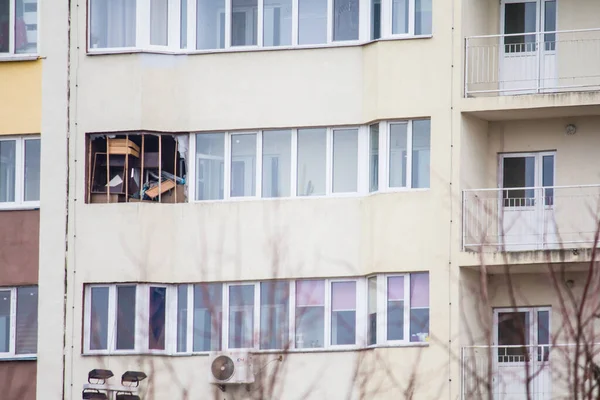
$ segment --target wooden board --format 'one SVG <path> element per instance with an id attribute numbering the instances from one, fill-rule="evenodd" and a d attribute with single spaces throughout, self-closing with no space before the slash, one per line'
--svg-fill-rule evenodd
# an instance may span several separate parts
<path id="1" fill-rule="evenodd" d="M 164 193 L 172 189 L 176 186 L 175 182 L 172 180 L 166 180 L 162 182 L 160 186 L 158 185 L 155 186 L 150 189 L 148 189 L 145 193 L 148 197 L 153 198 L 157 197 L 159 194 L 159 190 L 160 188 L 160 193 Z"/>

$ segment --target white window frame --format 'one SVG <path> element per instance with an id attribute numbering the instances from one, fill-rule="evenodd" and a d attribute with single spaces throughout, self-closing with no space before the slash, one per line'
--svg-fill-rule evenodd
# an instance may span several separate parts
<path id="1" fill-rule="evenodd" d="M 41 140 L 40 136 L 30 135 L 32 136 L 0 136 L 0 142 L 7 141 L 15 141 L 15 201 L 11 202 L 0 202 L 0 210 L 27 209 L 35 209 L 40 207 L 40 201 L 25 201 L 25 143 L 29 140 Z"/>
<path id="2" fill-rule="evenodd" d="M 194 311 L 194 283 L 172 284 L 93 284 L 85 286 L 84 331 L 84 355 L 155 354 L 178 356 L 191 355 L 204 355 L 220 351 L 245 351 L 267 353 L 279 353 L 283 351 L 297 352 L 301 353 L 344 350 L 354 350 L 384 346 L 427 346 L 428 342 L 410 342 L 410 273 L 395 273 L 370 275 L 362 277 L 326 278 L 322 277 L 282 280 L 289 285 L 288 316 L 289 344 L 280 349 L 260 349 L 261 332 L 260 328 L 261 314 L 261 283 L 266 281 L 212 282 L 205 283 L 221 285 L 222 290 L 221 335 L 221 346 L 219 350 L 193 351 Z M 324 282 L 324 340 L 322 348 L 296 348 L 296 283 L 305 280 L 316 280 Z M 332 285 L 339 282 L 356 282 L 356 333 L 355 344 L 339 345 L 332 345 Z M 252 346 L 245 348 L 230 348 L 229 343 L 229 289 L 235 286 L 252 286 L 254 291 L 253 318 L 253 333 Z M 136 313 L 135 350 L 116 350 L 116 288 L 120 286 L 131 286 L 136 285 Z M 148 345 L 149 289 L 151 287 L 167 287 L 165 350 L 150 350 Z M 95 287 L 104 287 L 109 289 L 108 338 L 108 348 L 101 350 L 90 350 L 91 316 L 91 290 Z M 387 340 L 387 277 L 404 277 L 404 340 Z M 181 285 L 187 285 L 187 306 L 186 347 L 184 351 L 177 351 L 177 288 Z M 375 344 L 368 345 L 368 278 L 377 277 L 377 331 Z"/>
<path id="3" fill-rule="evenodd" d="M 292 0 L 291 44 L 279 46 L 264 46 L 264 0 L 257 0 L 257 32 L 256 45 L 232 46 L 231 30 L 232 26 L 232 0 L 224 0 L 225 25 L 224 38 L 225 42 L 223 48 L 200 50 L 196 49 L 197 40 L 196 35 L 197 26 L 196 15 L 197 5 L 196 0 L 187 0 L 187 47 L 181 48 L 181 0 L 168 0 L 168 41 L 166 46 L 150 45 L 150 0 L 137 0 L 136 9 L 136 43 L 134 47 L 92 48 L 91 39 L 91 2 L 96 0 L 87 0 L 88 11 L 87 16 L 88 27 L 87 40 L 88 54 L 134 52 L 142 51 L 164 53 L 206 53 L 255 50 L 271 50 L 297 48 L 311 48 L 359 45 L 383 39 L 426 38 L 432 35 L 414 35 L 415 17 L 415 0 L 409 0 L 409 32 L 405 34 L 392 34 L 392 0 L 382 0 L 381 7 L 381 37 L 377 39 L 371 39 L 371 23 L 372 5 L 371 0 L 359 0 L 359 18 L 358 39 L 352 40 L 334 41 L 334 0 L 327 0 L 327 29 L 326 42 L 319 44 L 309 44 L 303 45 L 298 43 L 299 31 L 299 0 Z"/>
<path id="4" fill-rule="evenodd" d="M 10 326 L 9 341 L 9 352 L 0 352 L 0 360 L 13 359 L 37 359 L 37 353 L 16 354 L 16 342 L 17 320 L 17 290 L 21 287 L 0 287 L 0 291 L 6 291 L 10 292 L 10 311 L 9 322 Z M 38 287 L 34 285 L 29 285 L 27 286 L 20 286 L 23 287 Z"/>
<path id="5" fill-rule="evenodd" d="M 20 59 L 29 60 L 38 58 L 40 51 L 40 2 L 43 0 L 37 0 L 36 5 L 37 5 L 36 14 L 36 23 L 37 27 L 36 32 L 36 51 L 33 53 L 17 53 L 15 49 L 15 38 L 16 16 L 16 0 L 8 0 L 9 4 L 9 45 L 8 52 L 0 52 L 0 60 L 4 58 L 13 59 Z"/>

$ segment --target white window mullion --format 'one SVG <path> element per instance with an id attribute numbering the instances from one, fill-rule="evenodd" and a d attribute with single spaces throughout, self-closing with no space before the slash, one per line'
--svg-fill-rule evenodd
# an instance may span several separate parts
<path id="1" fill-rule="evenodd" d="M 116 348 L 116 336 L 117 328 L 116 319 L 117 311 L 116 292 L 117 286 L 113 285 L 109 287 L 108 316 L 108 324 L 107 328 L 108 336 L 107 350 L 112 353 Z"/>
<path id="2" fill-rule="evenodd" d="M 370 131 L 369 126 L 360 126 L 358 129 L 358 150 L 357 163 L 358 161 L 357 170 L 357 192 L 360 194 L 365 194 L 369 193 L 369 181 L 370 145 Z"/>
<path id="3" fill-rule="evenodd" d="M 359 39 L 361 42 L 370 41 L 371 39 L 371 24 L 372 4 L 372 0 L 359 0 Z"/>
<path id="4" fill-rule="evenodd" d="M 148 0 L 146 1 L 141 1 L 137 2 L 136 11 L 136 42 L 135 47 L 140 48 L 148 48 L 150 45 L 150 32 L 151 28 L 150 7 L 150 1 Z"/>
<path id="5" fill-rule="evenodd" d="M 327 43 L 332 43 L 333 41 L 333 30 L 334 26 L 333 19 L 334 12 L 333 11 L 333 1 L 335 0 L 326 0 L 327 2 Z"/>
<path id="6" fill-rule="evenodd" d="M 137 352 L 145 352 L 149 351 L 149 338 L 150 334 L 149 329 L 149 314 L 150 316 L 149 307 L 149 285 L 137 285 L 136 290 L 135 324 L 134 349 Z"/>
<path id="7" fill-rule="evenodd" d="M 384 275 L 378 275 L 377 278 L 377 331 L 376 338 L 377 344 L 384 344 L 387 340 L 387 277 Z"/>
<path id="8" fill-rule="evenodd" d="M 299 0 L 292 0 L 292 39 L 291 44 L 295 46 L 296 45 L 298 44 L 298 38 L 299 34 L 298 32 L 299 22 L 298 17 L 299 19 L 299 3 L 298 5 Z"/>
<path id="9" fill-rule="evenodd" d="M 165 308 L 166 312 L 165 321 L 165 351 L 169 354 L 177 354 L 178 334 L 178 285 L 168 285 L 166 289 L 166 301 Z"/>
<path id="10" fill-rule="evenodd" d="M 224 145 L 225 152 L 224 156 L 225 160 L 224 165 L 224 180 L 225 178 L 224 187 L 224 194 L 223 199 L 230 199 L 231 181 L 231 133 L 227 132 L 224 135 L 225 142 Z"/>
<path id="11" fill-rule="evenodd" d="M 262 181 L 263 151 L 262 138 L 263 140 L 263 131 L 257 131 L 256 136 L 256 177 L 255 181 L 256 185 L 255 192 L 256 197 L 261 198 L 262 196 Z"/>
<path id="12" fill-rule="evenodd" d="M 367 307 L 368 302 L 367 278 L 356 279 L 356 307 L 355 311 L 356 315 L 355 322 L 355 330 L 356 334 L 355 341 L 355 345 L 359 347 L 366 347 L 368 340 L 367 341 L 368 325 L 368 318 L 367 314 L 368 306 Z M 366 299 L 367 301 L 360 301 Z"/>
<path id="13" fill-rule="evenodd" d="M 10 288 L 10 320 L 9 355 L 16 355 L 16 329 L 17 329 L 16 325 L 17 303 L 17 288 Z"/>
<path id="14" fill-rule="evenodd" d="M 260 47 L 264 46 L 263 45 L 263 38 L 264 34 L 263 30 L 264 16 L 263 18 L 264 12 L 264 0 L 258 0 L 257 5 L 258 5 L 257 20 L 258 18 L 257 25 L 257 45 Z"/>
<path id="15" fill-rule="evenodd" d="M 225 41 L 224 48 L 230 48 L 231 46 L 231 26 L 232 20 L 231 16 L 232 12 L 232 0 L 225 0 Z"/>
<path id="16" fill-rule="evenodd" d="M 325 308 L 324 306 L 325 312 L 325 328 L 323 346 L 325 348 L 331 347 L 331 320 L 332 316 L 331 309 L 332 311 L 331 300 L 331 280 L 327 279 L 324 280 L 325 284 Z"/>
<path id="17" fill-rule="evenodd" d="M 381 0 L 381 38 L 390 37 L 392 34 L 392 0 Z"/>
<path id="18" fill-rule="evenodd" d="M 296 319 L 295 315 L 296 297 L 296 292 L 295 287 L 296 289 L 295 281 L 291 280 L 293 281 L 289 281 L 289 326 L 289 350 L 295 349 L 296 344 L 295 333 L 295 325 Z"/>
<path id="19" fill-rule="evenodd" d="M 89 286 L 85 286 L 84 293 L 84 336 L 83 340 L 84 348 L 84 353 L 85 353 L 90 351 L 91 321 L 91 287 Z"/>
<path id="20" fill-rule="evenodd" d="M 24 183 L 25 176 L 24 172 L 25 168 L 25 138 L 19 138 L 15 140 L 15 202 L 18 204 L 23 204 L 25 197 L 25 181 Z"/>
<path id="21" fill-rule="evenodd" d="M 187 284 L 187 324 L 186 331 L 187 329 L 186 340 L 186 353 L 193 353 L 193 345 L 194 323 L 194 284 Z"/>
<path id="22" fill-rule="evenodd" d="M 326 133 L 326 191 L 326 195 L 331 195 L 333 191 L 333 139 L 333 128 L 327 128 Z"/>
<path id="23" fill-rule="evenodd" d="M 8 18 L 9 24 L 9 31 L 8 35 L 9 45 L 8 50 L 9 54 L 15 54 L 15 29 L 16 11 L 16 7 L 15 0 L 9 0 L 9 14 Z"/>
<path id="24" fill-rule="evenodd" d="M 196 31 L 197 33 L 197 22 L 196 18 L 197 10 L 197 0 L 188 0 L 187 7 L 187 46 L 188 50 L 196 50 L 197 46 L 196 42 L 197 38 Z"/>
<path id="25" fill-rule="evenodd" d="M 197 180 L 196 171 L 197 154 L 196 149 L 196 134 L 190 132 L 189 136 L 188 153 L 187 157 L 188 163 L 188 177 L 187 181 L 188 189 L 188 201 L 197 200 L 196 195 L 196 178 Z"/>
<path id="26" fill-rule="evenodd" d="M 229 347 L 228 337 L 229 337 L 229 284 L 223 284 L 222 295 L 222 337 L 221 346 L 222 350 L 227 350 Z"/>
<path id="27" fill-rule="evenodd" d="M 181 47 L 181 0 L 168 0 L 168 29 L 167 34 L 168 38 L 167 43 L 169 49 L 173 51 L 179 51 Z"/>
<path id="28" fill-rule="evenodd" d="M 390 124 L 382 121 L 379 126 L 379 191 L 384 190 L 389 188 L 389 181 L 390 173 L 389 169 L 390 161 L 390 145 L 389 147 L 390 139 Z"/>
<path id="29" fill-rule="evenodd" d="M 410 342 L 410 309 L 411 305 L 410 292 L 410 274 L 406 274 L 404 277 L 404 295 L 405 299 L 404 304 L 404 327 L 403 325 L 404 333 L 404 339 L 407 343 Z"/>
<path id="30" fill-rule="evenodd" d="M 415 9 L 415 0 L 409 0 L 409 10 L 408 15 L 409 13 L 408 30 L 408 34 L 413 37 L 415 30 L 415 16 L 416 18 Z"/>
<path id="31" fill-rule="evenodd" d="M 290 156 L 291 163 L 291 167 L 290 196 L 295 198 L 297 195 L 297 166 L 298 134 L 297 129 L 292 129 L 291 135 L 291 158 Z"/>
<path id="32" fill-rule="evenodd" d="M 406 172 L 406 188 L 408 189 L 412 188 L 412 156 L 413 150 L 412 152 L 413 144 L 413 123 L 410 119 L 407 124 L 407 144 L 406 149 L 407 147 Z"/>
<path id="33" fill-rule="evenodd" d="M 253 308 L 254 316 L 253 338 L 254 338 L 253 346 L 256 350 L 260 349 L 260 339 L 261 335 L 260 328 L 260 317 L 261 319 L 260 310 L 260 282 L 256 282 L 258 283 L 254 283 L 254 310 Z"/>

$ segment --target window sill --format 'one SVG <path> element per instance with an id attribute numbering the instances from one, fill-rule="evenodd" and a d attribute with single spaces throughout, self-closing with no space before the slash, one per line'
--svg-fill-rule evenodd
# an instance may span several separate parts
<path id="1" fill-rule="evenodd" d="M 207 352 L 185 353 L 178 353 L 140 352 L 135 352 L 131 351 L 114 353 L 106 352 L 82 353 L 82 356 L 86 357 L 109 356 L 147 356 L 170 357 L 207 357 L 213 354 L 221 352 L 231 352 L 236 351 L 243 352 L 247 352 L 258 355 L 267 354 L 290 354 L 333 353 L 353 352 L 366 351 L 380 349 L 407 348 L 425 348 L 430 346 L 430 342 L 409 342 L 411 343 L 377 345 L 365 347 L 350 347 L 346 346 L 338 348 L 300 349 L 278 350 L 235 349 L 231 349 Z"/>
<path id="2" fill-rule="evenodd" d="M 36 54 L 32 55 L 24 55 L 12 54 L 10 55 L 0 55 L 0 62 L 10 62 L 31 61 L 35 61 L 41 58 L 40 56 Z"/>
<path id="3" fill-rule="evenodd" d="M 5 362 L 24 361 L 37 361 L 37 356 L 12 356 L 10 357 L 0 357 L 0 363 Z"/>
<path id="4" fill-rule="evenodd" d="M 40 209 L 40 205 L 39 203 L 35 204 L 20 204 L 2 205 L 0 202 L 0 212 L 9 211 L 25 211 L 38 210 Z"/>
<path id="5" fill-rule="evenodd" d="M 223 49 L 197 50 L 172 50 L 166 49 L 164 50 L 155 48 L 149 49 L 132 48 L 100 49 L 87 49 L 87 55 L 91 56 L 102 55 L 125 54 L 135 54 L 139 53 L 148 54 L 179 55 L 213 54 L 226 53 L 261 52 L 292 50 L 300 50 L 319 49 L 336 48 L 364 46 L 379 42 L 410 40 L 432 39 L 433 35 L 419 35 L 415 36 L 395 36 L 366 41 L 358 41 L 336 42 L 327 44 L 276 46 L 263 47 L 255 46 L 242 46 Z"/>

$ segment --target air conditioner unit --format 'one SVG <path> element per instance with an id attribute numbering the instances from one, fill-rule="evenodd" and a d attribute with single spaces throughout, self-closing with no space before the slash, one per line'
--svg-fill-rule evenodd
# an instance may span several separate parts
<path id="1" fill-rule="evenodd" d="M 210 368 L 210 383 L 221 385 L 232 384 L 249 384 L 254 382 L 254 375 L 252 365 L 252 357 L 250 353 L 232 352 L 221 352 L 212 354 Z"/>

